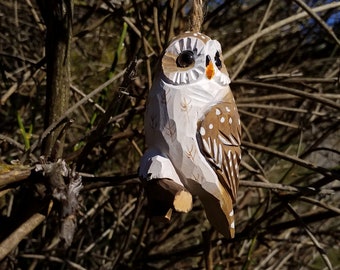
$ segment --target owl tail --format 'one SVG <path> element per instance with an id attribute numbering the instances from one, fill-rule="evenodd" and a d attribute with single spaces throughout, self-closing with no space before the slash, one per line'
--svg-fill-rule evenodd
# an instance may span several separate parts
<path id="1" fill-rule="evenodd" d="M 200 184 L 193 180 L 189 180 L 190 190 L 193 194 L 197 194 L 203 205 L 207 218 L 212 226 L 220 233 L 225 237 L 229 239 L 234 238 L 235 234 L 235 229 L 234 216 L 233 205 L 232 200 L 228 193 L 221 187 L 221 198 L 219 199 L 214 196 L 210 193 L 203 189 Z"/>
<path id="2" fill-rule="evenodd" d="M 156 220 L 161 221 L 169 221 L 173 210 L 180 212 L 187 212 L 191 210 L 192 206 L 192 196 L 184 187 L 179 178 L 170 160 L 158 153 L 160 152 L 153 150 L 148 150 L 142 158 L 139 173 L 141 179 L 144 184 L 148 201 L 150 215 Z"/>

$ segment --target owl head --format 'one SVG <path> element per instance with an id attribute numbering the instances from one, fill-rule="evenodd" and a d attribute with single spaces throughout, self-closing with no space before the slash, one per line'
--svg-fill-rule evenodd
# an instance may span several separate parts
<path id="1" fill-rule="evenodd" d="M 222 59 L 222 52 L 220 43 L 201 33 L 197 32 L 186 32 L 176 37 L 175 37 L 165 51 L 161 61 L 163 74 L 167 82 L 174 85 L 179 85 L 197 83 L 202 80 L 209 80 L 217 83 L 220 85 L 226 85 L 230 83 L 230 79 L 226 68 Z"/>

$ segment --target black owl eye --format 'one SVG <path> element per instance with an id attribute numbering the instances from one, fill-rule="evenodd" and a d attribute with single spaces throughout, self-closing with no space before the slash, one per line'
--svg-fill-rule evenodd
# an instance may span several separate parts
<path id="1" fill-rule="evenodd" d="M 183 68 L 189 67 L 191 65 L 195 62 L 194 53 L 194 52 L 190 50 L 186 50 L 182 52 L 181 52 L 177 58 L 176 61 L 177 66 Z"/>
<path id="2" fill-rule="evenodd" d="M 222 67 L 222 63 L 221 61 L 219 52 L 217 51 L 214 58 L 215 62 L 216 65 L 218 69 L 221 69 Z"/>

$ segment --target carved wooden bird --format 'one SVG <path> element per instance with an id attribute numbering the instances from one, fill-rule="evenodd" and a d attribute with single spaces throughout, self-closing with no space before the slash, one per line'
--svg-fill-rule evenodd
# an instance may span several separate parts
<path id="1" fill-rule="evenodd" d="M 174 38 L 163 54 L 148 99 L 145 116 L 145 133 L 148 149 L 141 160 L 140 173 L 141 177 L 148 180 L 165 178 L 171 180 L 184 187 L 193 195 L 197 195 L 203 204 L 208 219 L 215 228 L 226 237 L 233 238 L 235 234 L 235 226 L 233 206 L 236 200 L 241 156 L 241 123 L 233 95 L 229 86 L 230 79 L 221 57 L 222 53 L 220 43 L 203 34 L 196 32 L 187 32 Z"/>

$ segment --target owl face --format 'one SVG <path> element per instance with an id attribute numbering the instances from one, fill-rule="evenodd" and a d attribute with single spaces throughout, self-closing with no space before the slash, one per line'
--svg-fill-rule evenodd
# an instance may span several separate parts
<path id="1" fill-rule="evenodd" d="M 220 43 L 216 40 L 212 40 L 204 34 L 192 32 L 187 32 L 178 36 L 173 40 L 165 51 L 162 60 L 162 71 L 168 83 L 178 85 L 198 83 L 202 80 L 209 80 L 217 83 L 223 86 L 230 83 L 230 79 L 222 59 L 222 52 Z"/>

